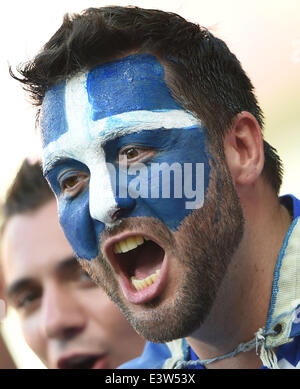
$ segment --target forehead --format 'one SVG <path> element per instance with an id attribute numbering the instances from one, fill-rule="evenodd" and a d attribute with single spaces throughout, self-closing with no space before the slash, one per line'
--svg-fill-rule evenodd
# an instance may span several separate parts
<path id="1" fill-rule="evenodd" d="M 180 105 L 173 99 L 169 90 L 164 81 L 164 69 L 154 56 L 148 55 L 132 55 L 122 59 L 99 66 L 88 72 L 79 74 L 69 80 L 64 81 L 51 88 L 46 94 L 43 102 L 40 121 L 44 144 L 46 145 L 68 131 L 72 118 L 83 119 L 78 117 L 80 112 L 90 124 L 102 119 L 112 117 L 126 112 L 143 111 L 159 111 L 175 109 L 181 109 Z"/>
<path id="2" fill-rule="evenodd" d="M 33 213 L 23 214 L 19 214 L 11 217 L 6 226 L 4 232 L 2 244 L 2 258 L 5 278 L 7 282 L 20 277 L 36 277 L 44 275 L 48 273 L 63 259 L 72 255 L 72 250 L 63 233 L 58 221 L 56 201 L 50 201 Z"/>
<path id="3" fill-rule="evenodd" d="M 196 121 L 192 115 L 184 111 L 180 105 L 174 99 L 164 80 L 164 68 L 153 55 L 132 55 L 119 60 L 101 65 L 87 72 L 78 74 L 70 79 L 62 82 L 50 89 L 45 96 L 41 111 L 40 124 L 44 146 L 44 158 L 48 159 L 52 154 L 66 149 L 76 151 L 81 144 L 95 138 L 105 140 L 130 132 L 136 132 L 143 129 L 174 128 L 183 128 L 193 126 Z"/>

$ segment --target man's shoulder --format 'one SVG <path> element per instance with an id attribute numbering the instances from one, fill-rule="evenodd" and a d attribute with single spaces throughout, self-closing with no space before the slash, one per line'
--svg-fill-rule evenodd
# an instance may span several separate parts
<path id="1" fill-rule="evenodd" d="M 144 350 L 141 356 L 136 358 L 121 365 L 118 369 L 155 369 L 172 368 L 180 361 L 186 360 L 189 356 L 189 347 L 185 339 L 178 339 L 168 343 L 158 343 L 146 342 Z"/>
<path id="2" fill-rule="evenodd" d="M 289 210 L 292 215 L 293 213 L 293 217 L 296 218 L 300 216 L 300 201 L 298 198 L 291 194 L 286 194 L 288 195 L 281 196 L 280 199 L 281 204 L 282 204 Z"/>

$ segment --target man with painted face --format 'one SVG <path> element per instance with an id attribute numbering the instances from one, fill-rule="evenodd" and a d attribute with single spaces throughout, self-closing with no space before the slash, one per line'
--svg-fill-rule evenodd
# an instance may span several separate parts
<path id="1" fill-rule="evenodd" d="M 43 140 L 43 167 L 45 175 L 57 197 L 60 223 L 80 262 L 96 282 L 103 286 L 137 331 L 152 342 L 168 342 L 164 345 L 149 342 L 142 357 L 124 367 L 170 367 L 225 368 L 296 367 L 300 358 L 297 315 L 300 305 L 300 285 L 296 278 L 300 260 L 298 216 L 300 212 L 299 200 L 292 196 L 278 198 L 282 175 L 281 161 L 274 150 L 262 137 L 263 116 L 253 92 L 253 87 L 238 61 L 223 42 L 205 29 L 187 21 L 175 14 L 132 7 L 104 7 L 97 9 L 88 9 L 77 15 L 66 15 L 62 25 L 34 59 L 18 70 L 22 76 L 17 78 L 26 85 L 39 109 L 39 125 Z"/>
<path id="2" fill-rule="evenodd" d="M 1 267 L 7 300 L 18 314 L 24 337 L 29 346 L 48 368 L 55 369 L 114 369 L 121 364 L 141 354 L 146 341 L 136 333 L 114 303 L 108 297 L 103 290 L 96 285 L 77 262 L 58 222 L 56 202 L 53 194 L 42 174 L 40 163 L 31 164 L 25 159 L 8 192 L 3 208 L 4 218 L 1 237 Z"/>

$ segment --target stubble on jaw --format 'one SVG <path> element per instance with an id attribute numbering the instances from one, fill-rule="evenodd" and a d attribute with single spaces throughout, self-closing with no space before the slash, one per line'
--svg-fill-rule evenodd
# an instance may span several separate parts
<path id="1" fill-rule="evenodd" d="M 155 230 L 155 236 L 162 245 L 168 249 L 168 255 L 175 261 L 168 266 L 178 266 L 181 271 L 181 278 L 177 281 L 178 288 L 166 302 L 160 295 L 152 301 L 143 305 L 143 310 L 139 309 L 138 313 L 131 310 L 123 296 L 110 263 L 103 259 L 101 254 L 95 259 L 90 261 L 79 259 L 80 263 L 96 283 L 101 286 L 120 309 L 138 333 L 153 342 L 165 342 L 187 336 L 201 326 L 211 310 L 221 283 L 226 273 L 230 261 L 242 238 L 244 220 L 242 211 L 238 197 L 234 188 L 229 170 L 220 156 L 210 159 L 211 171 L 210 180 L 203 207 L 192 211 L 183 221 L 177 231 L 173 232 L 157 219 L 145 217 L 123 219 L 121 224 L 111 231 L 103 231 L 101 241 L 122 231 L 139 231 L 152 234 Z"/>

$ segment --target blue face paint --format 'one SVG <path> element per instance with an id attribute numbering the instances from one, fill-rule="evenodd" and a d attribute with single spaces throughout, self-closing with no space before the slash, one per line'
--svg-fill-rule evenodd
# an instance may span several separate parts
<path id="1" fill-rule="evenodd" d="M 174 194 L 175 183 L 174 182 L 175 176 L 171 171 L 170 178 L 170 198 L 163 198 L 162 189 L 162 172 L 164 171 L 163 164 L 166 163 L 168 168 L 173 165 L 179 163 L 179 169 L 182 173 L 182 178 L 180 186 L 184 179 L 184 164 L 193 164 L 193 181 L 194 185 L 196 181 L 195 172 L 195 163 L 201 163 L 204 167 L 204 175 L 202 184 L 204 189 L 208 187 L 209 179 L 209 159 L 203 148 L 205 141 L 205 133 L 203 128 L 201 129 L 195 127 L 190 129 L 174 129 L 166 131 L 160 129 L 158 130 L 144 131 L 140 133 L 127 135 L 107 142 L 104 146 L 106 161 L 114 165 L 117 172 L 119 172 L 118 159 L 119 152 L 123 147 L 131 145 L 138 147 L 146 147 L 152 149 L 156 152 L 149 162 L 143 163 L 147 170 L 144 178 L 149 181 L 144 185 L 148 190 L 145 197 L 135 199 L 135 206 L 127 216 L 133 217 L 138 216 L 155 216 L 168 226 L 171 230 L 176 230 L 182 221 L 191 211 L 184 206 L 188 200 L 183 191 L 181 198 L 176 198 Z M 159 198 L 154 198 L 151 195 L 151 172 L 155 171 L 152 166 L 157 164 L 157 168 L 161 168 L 160 175 Z M 120 187 L 120 180 L 117 175 L 116 197 L 119 197 Z M 135 178 L 128 175 L 126 183 L 128 189 L 130 185 L 130 181 Z"/>
<path id="2" fill-rule="evenodd" d="M 106 117 L 110 117 L 125 112 L 143 110 L 156 111 L 176 109 L 183 109 L 172 97 L 171 94 L 164 81 L 164 71 L 162 67 L 154 57 L 149 55 L 141 55 L 139 56 L 130 56 L 112 63 L 105 64 L 89 72 L 87 80 L 87 89 L 90 103 L 92 107 L 92 116 L 93 120 L 98 120 Z"/>
<path id="3" fill-rule="evenodd" d="M 119 196 L 121 189 L 118 179 L 122 171 L 118 163 L 119 150 L 126 145 L 145 147 L 154 150 L 153 158 L 145 163 L 145 179 L 149 188 L 151 187 L 151 165 L 165 163 L 169 166 L 176 162 L 184 169 L 185 164 L 204 164 L 204 194 L 209 183 L 209 157 L 205 149 L 205 130 L 197 119 L 183 109 L 173 98 L 164 81 L 164 71 L 158 61 L 152 55 L 133 55 L 117 61 L 100 66 L 47 92 L 43 109 L 42 134 L 44 138 L 44 166 L 47 178 L 55 192 L 58 199 L 60 221 L 65 233 L 75 252 L 79 257 L 89 259 L 96 257 L 101 233 L 105 226 L 113 224 L 111 216 L 118 207 L 122 207 L 122 217 L 156 217 L 174 231 L 179 227 L 182 221 L 191 211 L 185 206 L 188 199 L 185 193 L 177 199 L 173 189 L 170 193 L 170 198 L 162 198 L 162 192 L 158 191 L 159 199 L 150 196 L 134 198 L 123 198 Z M 79 194 L 73 198 L 61 192 L 60 178 L 74 172 L 88 172 L 90 179 L 89 185 Z M 129 175 L 125 181 L 126 191 L 133 187 L 134 177 Z M 112 173 L 108 168 L 107 163 L 113 165 L 117 183 L 114 188 Z M 58 110 L 58 117 L 50 121 L 58 106 L 65 108 L 63 113 Z M 173 188 L 175 176 L 170 175 L 170 187 Z M 194 168 L 191 174 L 195 178 L 196 172 Z"/>
<path id="4" fill-rule="evenodd" d="M 79 162 L 72 159 L 66 159 L 53 168 L 46 176 L 58 200 L 59 210 L 59 218 L 67 239 L 72 245 L 76 254 L 80 257 L 84 257 L 88 252 L 91 258 L 95 257 L 97 254 L 98 237 L 104 228 L 104 224 L 97 222 L 90 217 L 89 206 L 89 192 L 88 188 L 84 190 L 77 196 L 74 199 L 70 196 L 62 194 L 62 182 L 65 177 L 75 175 L 83 172 L 89 175 L 89 171 L 86 166 Z"/>
<path id="5" fill-rule="evenodd" d="M 66 83 L 65 81 L 58 84 L 49 90 L 46 94 L 43 103 L 40 120 L 40 126 L 42 133 L 43 144 L 46 145 L 51 142 L 57 139 L 64 133 L 68 130 L 68 125 L 65 114 L 65 93 Z"/>

